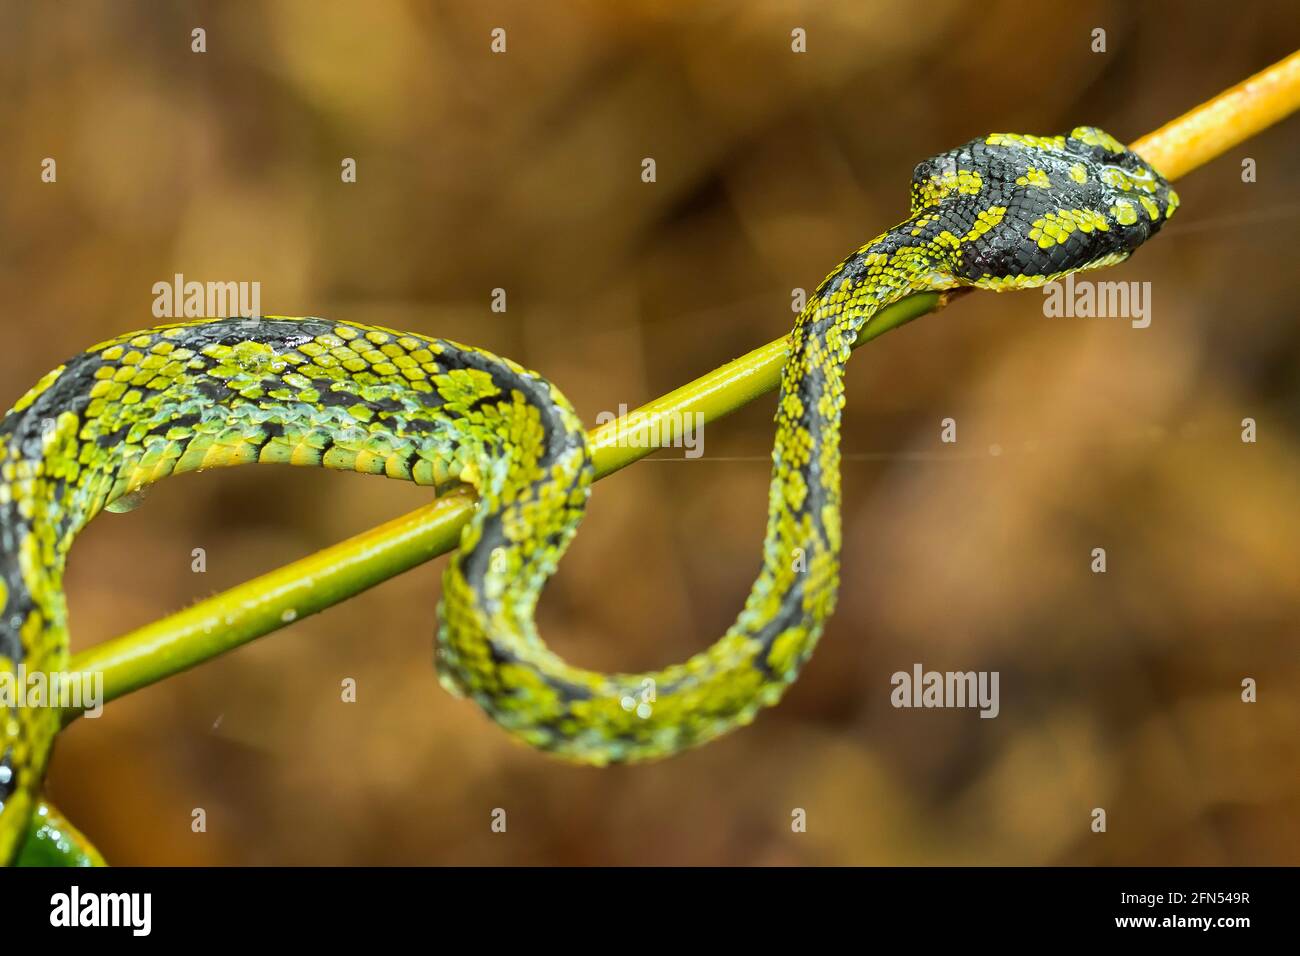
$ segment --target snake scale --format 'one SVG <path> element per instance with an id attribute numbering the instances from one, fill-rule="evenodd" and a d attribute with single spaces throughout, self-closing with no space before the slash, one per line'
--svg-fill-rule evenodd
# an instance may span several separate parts
<path id="1" fill-rule="evenodd" d="M 527 744 L 579 762 L 602 764 L 665 756 L 718 737 L 776 702 L 807 660 L 836 601 L 840 542 L 839 440 L 844 367 L 855 337 L 881 308 L 912 292 L 971 286 L 1001 291 L 1039 286 L 1067 273 L 1117 263 L 1158 230 L 1177 207 L 1177 195 L 1154 169 L 1103 131 L 1084 126 L 1059 136 L 992 134 L 923 162 L 912 177 L 910 218 L 857 250 L 824 280 L 796 320 L 780 385 L 767 526 L 760 572 L 736 622 L 715 644 L 684 663 L 650 674 L 603 674 L 571 666 L 544 645 L 533 623 L 535 604 L 582 518 L 593 473 L 583 425 L 564 396 L 539 374 L 482 350 L 427 336 L 316 318 L 227 318 L 191 322 L 126 334 L 95 346 L 49 373 L 14 405 L 0 424 L 0 671 L 59 673 L 68 662 L 67 612 L 62 587 L 65 558 L 77 532 L 103 508 L 166 475 L 244 463 L 285 463 L 380 474 L 440 488 L 467 482 L 481 499 L 445 571 L 435 654 L 441 681 L 451 692 L 470 697 L 500 725 Z M 29 820 L 59 721 L 57 709 L 29 705 L 0 709 L 0 861 L 11 861 Z"/>

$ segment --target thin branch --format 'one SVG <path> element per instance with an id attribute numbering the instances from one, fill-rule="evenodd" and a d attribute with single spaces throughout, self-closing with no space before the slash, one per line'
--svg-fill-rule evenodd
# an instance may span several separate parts
<path id="1" fill-rule="evenodd" d="M 203 601 L 187 609 L 74 656 L 69 670 L 103 673 L 104 700 L 111 700 L 191 667 L 348 598 L 454 548 L 476 504 L 472 490 L 462 488 L 404 516 Z M 590 433 L 597 478 L 602 478 L 655 451 L 649 436 L 659 435 L 661 445 L 673 440 L 685 415 L 703 414 L 706 422 L 717 420 L 777 387 L 787 352 L 784 336 Z M 1173 181 L 1300 108 L 1300 51 L 1137 141 L 1132 148 Z M 920 292 L 879 312 L 860 336 L 854 348 L 943 305 L 954 296 Z M 62 714 L 65 725 L 80 714 L 78 708 L 66 708 Z"/>
<path id="2" fill-rule="evenodd" d="M 90 841 L 48 800 L 40 800 L 29 822 L 27 835 L 14 865 L 21 867 L 102 867 L 107 865 L 102 856 Z"/>
<path id="3" fill-rule="evenodd" d="M 1281 120 L 1300 107 L 1300 50 L 1245 80 L 1132 144 L 1131 148 L 1171 181 L 1178 179 Z"/>
<path id="4" fill-rule="evenodd" d="M 477 500 L 471 488 L 461 488 L 405 515 L 214 596 L 177 613 L 76 655 L 68 667 L 73 672 L 103 673 L 103 703 L 202 662 L 337 603 L 454 548 Z M 753 351 L 589 434 L 597 478 L 602 478 L 658 450 L 650 435 L 670 442 L 685 415 L 702 414 L 707 424 L 776 388 L 787 351 L 784 337 Z M 943 298 L 934 292 L 912 295 L 879 313 L 860 336 L 855 348 L 893 328 L 938 308 Z M 61 712 L 65 726 L 82 712 L 72 705 Z"/>

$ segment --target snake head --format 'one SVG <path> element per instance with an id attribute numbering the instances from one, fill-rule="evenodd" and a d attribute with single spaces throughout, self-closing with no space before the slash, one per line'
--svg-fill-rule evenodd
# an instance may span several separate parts
<path id="1" fill-rule="evenodd" d="M 917 165 L 912 184 L 913 235 L 946 252 L 946 265 L 960 283 L 998 289 L 1039 286 L 1065 273 L 1120 262 L 1158 231 L 1178 206 L 1178 196 L 1155 169 L 1103 130 L 1080 126 L 1067 135 L 990 134 Z"/>

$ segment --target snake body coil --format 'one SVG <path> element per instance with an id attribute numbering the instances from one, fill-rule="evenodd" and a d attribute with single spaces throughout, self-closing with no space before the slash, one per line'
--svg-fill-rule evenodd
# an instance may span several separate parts
<path id="1" fill-rule="evenodd" d="M 96 346 L 46 375 L 0 422 L 0 674 L 60 673 L 68 662 L 68 637 L 62 581 L 65 558 L 77 531 L 113 501 L 170 474 L 252 462 L 325 466 L 442 486 L 464 481 L 476 487 L 482 500 L 445 572 L 436 656 L 443 685 L 476 701 L 495 721 L 530 745 L 590 764 L 672 755 L 750 721 L 761 707 L 775 703 L 809 656 L 836 601 L 840 542 L 839 437 L 844 365 L 857 334 L 879 309 L 909 293 L 968 285 L 998 290 L 1036 287 L 1069 272 L 1122 261 L 1176 209 L 1177 196 L 1154 170 L 1102 131 L 1080 127 L 1067 136 L 990 135 L 920 164 L 913 177 L 911 218 L 865 245 L 827 277 L 796 321 L 781 382 L 768 519 L 761 570 L 738 620 L 717 643 L 684 663 L 652 674 L 602 674 L 570 666 L 544 646 L 532 622 L 536 601 L 581 521 L 593 472 L 585 433 L 571 406 L 552 384 L 506 359 L 440 339 L 315 318 L 217 319 L 134 332 Z M 59 720 L 55 708 L 0 704 L 0 862 L 10 860 L 26 827 Z"/>

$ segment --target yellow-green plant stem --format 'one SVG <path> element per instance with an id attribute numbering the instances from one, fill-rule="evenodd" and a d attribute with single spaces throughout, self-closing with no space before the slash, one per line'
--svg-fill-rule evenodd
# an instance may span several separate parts
<path id="1" fill-rule="evenodd" d="M 193 666 L 343 600 L 453 548 L 475 504 L 471 490 L 455 491 L 418 510 L 208 599 L 178 613 L 74 656 L 70 670 L 103 673 L 104 700 L 111 700 Z M 675 426 L 687 414 L 702 413 L 706 422 L 718 419 L 777 386 L 787 351 L 782 337 L 590 433 L 597 477 L 604 477 L 655 451 L 647 437 L 657 432 L 661 444 L 675 436 Z M 1171 179 L 1180 177 L 1300 107 L 1300 56 L 1298 52 L 1133 144 L 1133 148 Z M 906 298 L 876 315 L 854 347 L 936 309 L 946 298 L 927 292 Z M 77 708 L 64 709 L 65 725 L 80 714 Z"/>
<path id="2" fill-rule="evenodd" d="M 90 841 L 51 804 L 43 799 L 31 819 L 27 838 L 14 864 L 20 867 L 102 867 L 107 865 L 103 857 Z"/>
<path id="3" fill-rule="evenodd" d="M 1227 90 L 1132 144 L 1131 148 L 1172 181 L 1203 165 L 1294 112 L 1300 105 L 1300 50 Z"/>
<path id="4" fill-rule="evenodd" d="M 454 548 L 476 504 L 472 490 L 465 488 L 448 493 L 426 506 L 203 601 L 183 611 L 75 655 L 69 670 L 103 674 L 103 701 L 109 701 L 216 656 L 341 601 Z M 703 415 L 705 422 L 714 421 L 777 387 L 787 351 L 784 337 L 751 352 L 589 434 L 597 479 L 608 475 L 657 450 L 649 436 L 670 441 L 685 416 Z M 939 307 L 940 294 L 916 294 L 879 313 L 854 347 Z M 81 713 L 77 707 L 62 710 L 65 725 Z"/>

